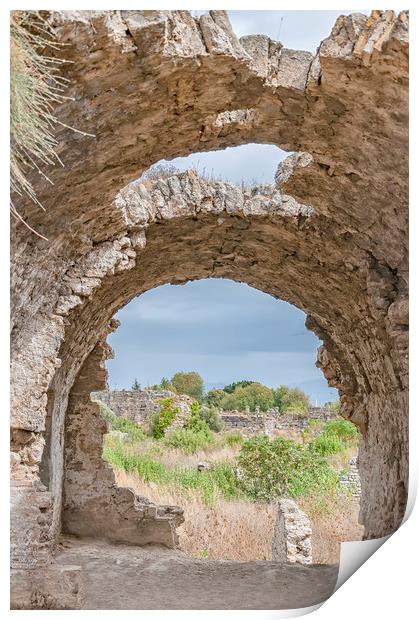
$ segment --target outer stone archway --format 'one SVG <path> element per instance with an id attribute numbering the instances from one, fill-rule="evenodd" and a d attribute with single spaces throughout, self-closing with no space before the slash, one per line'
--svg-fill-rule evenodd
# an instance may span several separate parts
<path id="1" fill-rule="evenodd" d="M 53 172 L 54 189 L 38 181 L 40 200 L 49 208 L 42 215 L 27 203 L 20 206 L 27 221 L 48 238 L 48 243 L 15 226 L 13 257 L 12 439 L 14 499 L 12 527 L 13 566 L 24 569 L 48 561 L 61 527 L 63 482 L 65 478 L 64 525 L 73 528 L 82 505 L 91 512 L 98 497 L 72 496 L 71 478 L 75 471 L 87 472 L 92 462 L 87 458 L 83 466 L 65 446 L 77 446 L 77 415 L 88 415 L 84 404 L 100 379 L 103 344 L 113 314 L 134 296 L 160 284 L 209 277 L 226 277 L 247 283 L 298 306 L 309 314 L 307 324 L 324 342 L 318 361 L 331 385 L 339 388 L 344 414 L 359 426 L 363 434 L 360 463 L 363 492 L 362 518 L 367 537 L 379 537 L 396 529 L 404 514 L 407 491 L 407 63 L 407 15 L 384 12 L 341 18 L 316 55 L 288 50 L 262 36 L 235 38 L 224 12 L 215 11 L 197 21 L 186 12 L 124 11 L 56 14 L 50 15 L 72 64 L 67 69 L 75 99 L 58 110 L 63 121 L 96 135 L 94 140 L 63 130 L 59 153 L 67 167 Z M 188 171 L 163 181 L 121 187 L 156 160 L 247 142 L 268 142 L 298 152 L 279 165 L 275 185 L 245 190 L 222 183 L 204 181 Z M 112 480 L 104 474 L 100 488 L 113 493 Z"/>

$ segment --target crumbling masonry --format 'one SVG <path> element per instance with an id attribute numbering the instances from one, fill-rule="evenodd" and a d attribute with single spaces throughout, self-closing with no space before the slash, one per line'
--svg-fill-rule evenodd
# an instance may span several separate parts
<path id="1" fill-rule="evenodd" d="M 103 360 L 108 353 L 104 344 L 114 313 L 140 293 L 165 283 L 182 283 L 196 278 L 221 277 L 243 282 L 296 305 L 308 314 L 307 325 L 324 341 L 317 360 L 329 382 L 339 390 L 345 416 L 357 424 L 363 434 L 359 462 L 362 485 L 361 517 L 367 537 L 381 537 L 398 527 L 405 511 L 408 479 L 407 356 L 408 331 L 407 226 L 408 14 L 388 11 L 339 18 L 329 38 L 320 45 L 316 55 L 287 49 L 265 36 L 235 37 L 223 10 L 195 19 L 186 11 L 71 11 L 49 15 L 64 46 L 60 52 L 71 62 L 63 66 L 71 98 L 55 111 L 62 122 L 95 136 L 90 138 L 60 126 L 58 155 L 65 165 L 48 171 L 53 186 L 39 175 L 32 177 L 45 212 L 22 199 L 13 201 L 26 221 L 49 240 L 39 238 L 18 222 L 12 224 L 12 562 L 15 606 L 42 605 L 42 586 L 60 532 L 80 529 L 79 518 L 105 511 L 110 521 L 116 517 L 121 501 L 126 502 L 127 523 L 120 536 L 139 543 L 155 535 L 167 543 L 179 516 L 116 488 L 110 472 L 99 457 L 101 425 L 89 392 L 104 389 Z M 225 183 L 204 181 L 190 171 L 156 183 L 128 185 L 157 160 L 252 142 L 274 144 L 293 153 L 278 167 L 276 185 L 244 190 Z M 94 535 L 108 538 L 108 522 L 94 517 Z M 74 566 L 60 582 L 74 589 Z M 92 432 L 92 449 L 81 439 Z M 89 475 L 94 486 L 82 487 Z M 61 593 L 61 605 L 70 605 Z M 165 523 L 151 524 L 158 516 Z"/>

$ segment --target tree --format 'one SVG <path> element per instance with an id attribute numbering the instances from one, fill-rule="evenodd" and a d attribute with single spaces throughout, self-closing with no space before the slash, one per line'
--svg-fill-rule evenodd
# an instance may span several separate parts
<path id="1" fill-rule="evenodd" d="M 274 390 L 274 403 L 279 409 L 281 413 L 292 412 L 306 413 L 309 405 L 309 396 L 304 391 L 299 388 L 292 388 L 283 385 Z"/>
<path id="2" fill-rule="evenodd" d="M 139 391 L 141 388 L 141 386 L 137 379 L 138 378 L 135 378 L 131 388 L 132 390 Z"/>
<path id="3" fill-rule="evenodd" d="M 247 408 L 254 413 L 258 407 L 261 411 L 265 412 L 274 406 L 274 395 L 272 389 L 256 382 L 251 382 L 244 386 L 240 385 L 234 389 L 234 393 L 227 393 L 221 402 L 221 407 L 226 410 L 230 410 L 235 409 L 239 411 L 245 411 Z"/>
<path id="4" fill-rule="evenodd" d="M 241 381 L 230 383 L 232 384 L 226 385 L 223 389 L 223 391 L 230 394 L 234 392 L 237 387 L 246 387 L 254 383 L 256 383 L 255 382 L 248 380 L 241 380 Z"/>
<path id="5" fill-rule="evenodd" d="M 218 409 L 214 406 L 209 406 L 205 405 L 201 407 L 200 415 L 202 419 L 206 422 L 211 430 L 216 432 L 220 432 L 223 427 L 223 422 L 219 413 Z"/>
<path id="6" fill-rule="evenodd" d="M 191 371 L 193 372 L 178 372 L 172 377 L 171 382 L 178 394 L 185 394 L 200 401 L 203 399 L 204 384 L 203 380 L 197 372 Z"/>
<path id="7" fill-rule="evenodd" d="M 224 390 L 220 389 L 213 389 L 208 391 L 206 395 L 205 399 L 209 407 L 210 406 L 219 407 L 222 400 L 225 397 L 226 393 Z"/>

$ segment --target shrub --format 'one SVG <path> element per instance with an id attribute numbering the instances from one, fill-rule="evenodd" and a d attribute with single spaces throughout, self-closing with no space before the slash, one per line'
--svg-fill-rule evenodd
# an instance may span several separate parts
<path id="1" fill-rule="evenodd" d="M 200 414 L 201 417 L 207 424 L 210 429 L 215 432 L 220 432 L 223 427 L 223 423 L 221 417 L 217 408 L 213 406 L 202 406 Z"/>
<path id="2" fill-rule="evenodd" d="M 321 434 L 313 439 L 309 444 L 310 450 L 324 456 L 335 454 L 343 451 L 348 447 L 357 445 L 359 433 L 355 425 L 347 420 L 340 419 L 332 420 L 325 423 Z"/>
<path id="3" fill-rule="evenodd" d="M 108 422 L 109 425 L 113 431 L 112 424 L 114 420 L 114 419 L 118 417 L 116 415 L 108 405 L 102 401 L 98 399 L 92 399 L 92 402 L 94 402 L 98 404 L 100 409 L 100 412 L 104 419 Z"/>
<path id="4" fill-rule="evenodd" d="M 135 441 L 140 441 L 146 438 L 146 434 L 142 428 L 139 425 L 132 421 L 116 416 L 112 424 L 112 430 L 119 431 L 127 434 L 130 440 Z"/>
<path id="5" fill-rule="evenodd" d="M 207 392 L 205 399 L 205 401 L 209 406 L 220 407 L 221 402 L 224 397 L 226 394 L 225 390 L 219 389 L 212 389 Z"/>
<path id="6" fill-rule="evenodd" d="M 240 385 L 236 387 L 232 393 L 227 393 L 221 401 L 221 407 L 225 410 L 234 410 L 243 411 L 247 409 L 254 412 L 258 406 L 261 411 L 265 411 L 274 406 L 274 401 L 273 390 L 259 383 L 254 383 L 244 386 Z"/>
<path id="7" fill-rule="evenodd" d="M 323 456 L 326 456 L 338 453 L 345 449 L 345 445 L 338 436 L 331 434 L 332 435 L 323 434 L 311 441 L 308 446 L 311 451 Z"/>
<path id="8" fill-rule="evenodd" d="M 207 433 L 200 431 L 196 432 L 185 427 L 184 429 L 176 429 L 166 437 L 165 436 L 164 442 L 166 446 L 179 449 L 188 454 L 193 454 L 200 450 L 204 450 L 214 443 L 214 440 L 212 436 L 209 437 Z"/>
<path id="9" fill-rule="evenodd" d="M 244 443 L 238 459 L 238 471 L 241 485 L 244 491 L 255 500 L 270 501 L 286 496 L 296 497 L 307 494 L 316 493 L 327 493 L 335 489 L 338 481 L 338 476 L 325 459 L 305 446 L 288 439 L 278 438 L 271 440 L 266 436 L 259 436 L 248 440 Z"/>
<path id="10" fill-rule="evenodd" d="M 358 442 L 359 436 L 359 432 L 356 426 L 351 422 L 342 418 L 328 421 L 325 425 L 325 434 L 330 435 L 335 435 L 341 439 L 346 445 L 354 445 Z"/>
<path id="11" fill-rule="evenodd" d="M 201 433 L 205 434 L 209 438 L 213 437 L 212 433 L 206 421 L 202 418 L 201 413 L 201 405 L 196 401 L 191 404 L 191 413 L 189 418 L 186 424 L 186 428 L 191 431 L 197 433 Z"/>
<path id="12" fill-rule="evenodd" d="M 167 428 L 172 424 L 179 412 L 178 408 L 172 406 L 173 398 L 161 399 L 161 409 L 150 416 L 150 433 L 155 439 L 159 439 L 163 437 Z"/>
<path id="13" fill-rule="evenodd" d="M 293 412 L 297 412 L 303 414 L 307 412 L 309 404 L 309 396 L 302 390 L 298 388 L 291 388 L 287 386 L 281 386 L 274 390 L 274 403 L 279 409 L 280 413 Z"/>

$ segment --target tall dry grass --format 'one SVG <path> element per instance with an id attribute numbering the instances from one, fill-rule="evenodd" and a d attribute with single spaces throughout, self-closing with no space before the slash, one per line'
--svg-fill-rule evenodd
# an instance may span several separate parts
<path id="1" fill-rule="evenodd" d="M 180 466 L 185 468 L 190 467 L 195 468 L 199 462 L 205 462 L 211 464 L 220 462 L 233 460 L 240 453 L 240 445 L 235 445 L 231 446 L 227 445 L 216 446 L 212 446 L 204 450 L 199 450 L 192 454 L 187 454 L 180 449 L 157 445 L 155 440 L 149 439 L 145 439 L 140 442 L 132 443 L 132 445 L 126 445 L 124 449 L 127 453 L 142 454 L 150 454 L 159 462 L 168 467 Z"/>
<path id="2" fill-rule="evenodd" d="M 359 502 L 349 497 L 338 496 L 326 506 L 319 506 L 316 498 L 298 500 L 299 507 L 305 511 L 311 522 L 312 532 L 313 562 L 324 564 L 333 564 L 339 562 L 340 554 L 340 546 L 343 541 L 350 541 L 361 540 L 364 532 L 363 526 L 358 523 L 359 507 Z"/>
<path id="3" fill-rule="evenodd" d="M 144 483 L 136 473 L 128 473 L 119 470 L 115 472 L 118 485 L 131 487 L 137 494 L 145 496 L 156 504 L 180 505 L 184 510 L 185 523 L 178 529 L 180 548 L 193 557 L 242 561 L 271 559 L 271 544 L 276 513 L 274 505 L 258 504 L 236 500 L 232 501 L 218 500 L 214 507 L 203 504 L 198 494 L 190 491 L 185 492 L 177 488 Z"/>
<path id="4" fill-rule="evenodd" d="M 219 500 L 212 506 L 205 505 L 198 494 L 191 491 L 184 491 L 179 488 L 152 484 L 145 484 L 135 472 L 128 473 L 115 469 L 116 481 L 119 486 L 130 487 L 139 495 L 147 497 L 156 504 L 180 505 L 184 510 L 185 523 L 178 529 L 180 548 L 190 556 L 210 559 L 243 561 L 272 559 L 271 547 L 277 510 L 275 504 L 260 504 L 238 500 L 231 501 Z M 349 498 L 340 497 L 326 506 L 320 506 L 315 498 L 298 501 L 301 508 L 307 512 L 312 524 L 313 562 L 323 564 L 339 563 L 340 543 L 346 540 L 361 540 L 363 529 L 357 522 L 359 505 Z"/>

